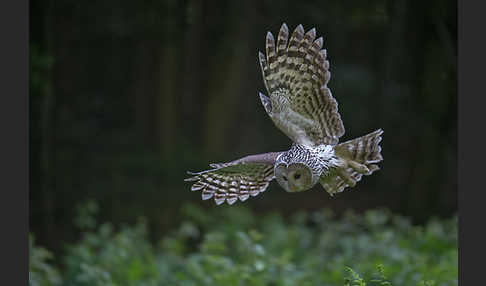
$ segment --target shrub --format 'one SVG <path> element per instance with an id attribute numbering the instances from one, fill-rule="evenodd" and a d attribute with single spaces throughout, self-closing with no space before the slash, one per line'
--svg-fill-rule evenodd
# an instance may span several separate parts
<path id="1" fill-rule="evenodd" d="M 57 269 L 49 263 L 49 259 L 50 260 L 54 259 L 52 253 L 45 249 L 39 246 L 35 246 L 35 240 L 33 235 L 29 235 L 29 285 L 34 286 L 61 285 L 61 278 L 59 274 Z"/>
<path id="2" fill-rule="evenodd" d="M 65 285 L 380 285 L 457 285 L 457 219 L 432 219 L 424 226 L 414 226 L 407 219 L 384 210 L 372 210 L 360 215 L 348 211 L 342 218 L 337 218 L 328 210 L 313 212 L 299 212 L 287 220 L 277 213 L 271 213 L 263 216 L 255 215 L 246 207 L 224 206 L 208 211 L 189 204 L 183 210 L 184 219 L 179 227 L 155 244 L 150 243 L 145 222 L 141 220 L 135 226 L 123 226 L 116 232 L 110 223 L 96 225 L 93 212 L 85 211 L 77 221 L 83 227 L 83 235 L 80 241 L 68 247 L 64 258 L 65 268 L 62 275 Z"/>

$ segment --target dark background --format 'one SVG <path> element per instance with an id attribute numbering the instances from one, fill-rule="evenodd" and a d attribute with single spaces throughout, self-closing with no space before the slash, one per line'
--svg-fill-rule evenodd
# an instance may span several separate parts
<path id="1" fill-rule="evenodd" d="M 347 209 L 364 210 L 382 206 L 411 217 L 418 223 L 432 216 L 449 216 L 457 211 L 456 149 L 457 145 L 456 78 L 457 32 L 456 1 L 356 1 L 108 1 L 39 0 L 30 2 L 30 227 L 38 242 L 54 250 L 60 250 L 65 242 L 76 240 L 77 234 L 72 223 L 77 204 L 91 198 L 100 202 L 102 219 L 118 223 L 132 223 L 140 216 L 148 217 L 153 238 L 157 238 L 178 224 L 181 205 L 191 201 L 209 208 L 217 207 L 213 201 L 201 201 L 200 193 L 190 192 L 190 184 L 183 181 L 187 170 L 196 171 L 206 169 L 208 163 L 229 161 L 249 154 L 289 149 L 291 141 L 274 126 L 261 105 L 257 92 L 265 92 L 256 53 L 263 51 L 266 32 L 271 31 L 275 36 L 283 21 L 292 29 L 302 23 L 306 31 L 315 26 L 318 36 L 323 36 L 332 75 L 329 86 L 337 100 L 346 131 L 342 141 L 364 135 L 379 128 L 384 129 L 381 170 L 332 198 L 319 186 L 305 193 L 291 194 L 284 192 L 274 181 L 266 192 L 243 203 L 256 212 L 277 211 L 287 214 L 304 209 L 333 208 L 338 214 Z"/>

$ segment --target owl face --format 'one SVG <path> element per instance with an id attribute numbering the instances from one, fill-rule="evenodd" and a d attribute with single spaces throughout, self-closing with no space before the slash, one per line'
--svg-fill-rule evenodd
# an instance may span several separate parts
<path id="1" fill-rule="evenodd" d="M 308 167 L 303 164 L 299 163 L 292 163 L 288 165 L 281 163 L 275 169 L 275 176 L 278 182 L 282 188 L 288 192 L 299 192 L 307 190 L 313 186 L 312 181 L 312 172 Z"/>

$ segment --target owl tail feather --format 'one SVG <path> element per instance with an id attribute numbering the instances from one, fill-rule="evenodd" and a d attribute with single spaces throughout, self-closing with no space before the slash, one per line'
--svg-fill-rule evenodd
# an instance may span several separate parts
<path id="1" fill-rule="evenodd" d="M 338 144 L 334 148 L 335 153 L 339 158 L 345 162 L 344 166 L 335 170 L 335 174 L 325 177 L 321 177 L 320 182 L 327 192 L 333 195 L 336 193 L 341 192 L 347 187 L 354 187 L 358 181 L 360 181 L 363 175 L 370 175 L 379 169 L 377 163 L 383 160 L 381 153 L 381 147 L 379 144 L 382 139 L 381 136 L 383 132 L 382 128 L 364 136 Z"/>

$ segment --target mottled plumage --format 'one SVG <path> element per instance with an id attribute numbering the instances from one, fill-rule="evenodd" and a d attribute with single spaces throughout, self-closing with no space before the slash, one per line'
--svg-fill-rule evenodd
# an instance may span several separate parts
<path id="1" fill-rule="evenodd" d="M 290 192 L 298 192 L 308 190 L 319 182 L 330 195 L 343 191 L 347 187 L 354 187 L 363 175 L 369 175 L 380 168 L 375 164 L 382 160 L 380 142 L 383 131 L 381 129 L 362 137 L 339 144 L 338 140 L 345 132 L 338 109 L 338 105 L 327 85 L 330 78 L 329 63 L 326 59 L 327 53 L 323 46 L 322 36 L 316 39 L 316 30 L 312 29 L 305 33 L 302 25 L 298 25 L 289 38 L 289 30 L 284 22 L 279 32 L 276 43 L 272 34 L 268 32 L 266 38 L 266 54 L 259 52 L 259 60 L 265 86 L 269 95 L 258 93 L 265 110 L 277 127 L 282 131 L 294 142 L 288 151 L 267 153 L 248 156 L 231 162 L 210 165 L 213 169 L 197 173 L 190 173 L 193 177 L 185 180 L 195 182 L 190 190 L 201 191 L 203 200 L 213 198 L 218 205 L 226 201 L 231 205 L 239 199 L 243 201 L 264 191 L 268 186 L 270 181 L 276 178 L 281 187 Z"/>
<path id="2" fill-rule="evenodd" d="M 295 142 L 303 145 L 316 146 L 323 144 L 335 145 L 344 133 L 344 127 L 339 114 L 336 101 L 332 96 L 327 84 L 330 78 L 329 63 L 326 59 L 326 50 L 322 49 L 323 41 L 322 36 L 314 41 L 315 35 L 315 28 L 305 34 L 302 25 L 297 26 L 290 39 L 287 49 L 285 47 L 288 35 L 288 27 L 283 23 L 277 40 L 278 48 L 276 53 L 274 38 L 271 33 L 267 33 L 266 44 L 266 58 L 262 53 L 258 54 L 265 85 L 269 93 L 269 98 L 260 93 L 260 98 L 264 98 L 267 112 L 277 127 L 281 130 Z"/>
<path id="3" fill-rule="evenodd" d="M 360 181 L 363 175 L 370 175 L 375 171 L 379 170 L 379 167 L 375 164 L 383 160 L 381 153 L 381 148 L 379 144 L 382 139 L 381 137 L 383 130 L 379 129 L 369 134 L 352 140 L 350 140 L 334 146 L 334 152 L 336 156 L 346 163 L 340 168 L 332 169 L 330 173 L 321 175 L 319 182 L 329 194 L 333 195 L 336 193 L 341 192 L 347 187 L 354 187 L 358 181 Z"/>
<path id="4" fill-rule="evenodd" d="M 192 191 L 201 191 L 203 201 L 213 197 L 218 206 L 226 200 L 229 204 L 233 204 L 238 199 L 244 201 L 251 196 L 255 196 L 266 189 L 270 181 L 274 178 L 273 163 L 276 157 L 283 152 L 268 153 L 248 156 L 231 162 L 214 164 L 209 164 L 213 169 L 196 173 L 188 172 L 195 177 L 187 178 L 186 181 L 196 181 L 191 188 Z"/>

